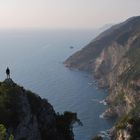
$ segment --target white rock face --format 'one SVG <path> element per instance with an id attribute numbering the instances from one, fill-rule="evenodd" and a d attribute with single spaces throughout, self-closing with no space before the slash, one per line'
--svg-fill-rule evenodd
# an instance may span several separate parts
<path id="1" fill-rule="evenodd" d="M 129 132 L 128 131 L 123 129 L 124 130 L 120 130 L 118 131 L 116 140 L 131 140 L 131 136 Z"/>

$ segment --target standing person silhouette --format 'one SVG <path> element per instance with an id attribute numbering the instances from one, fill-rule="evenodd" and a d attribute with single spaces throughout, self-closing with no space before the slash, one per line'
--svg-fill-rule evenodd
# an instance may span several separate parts
<path id="1" fill-rule="evenodd" d="M 10 79 L 10 69 L 7 67 L 6 71 L 7 79 Z"/>

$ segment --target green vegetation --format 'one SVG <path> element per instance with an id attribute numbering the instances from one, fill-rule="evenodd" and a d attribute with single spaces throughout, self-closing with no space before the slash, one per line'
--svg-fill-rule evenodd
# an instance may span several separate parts
<path id="1" fill-rule="evenodd" d="M 5 140 L 6 138 L 6 127 L 5 129 L 4 125 L 0 124 L 0 140 Z"/>
<path id="2" fill-rule="evenodd" d="M 111 105 L 112 106 L 125 105 L 125 101 L 124 97 L 125 93 L 122 91 L 119 93 L 118 93 L 116 97 L 115 98 L 115 99 Z"/>
<path id="3" fill-rule="evenodd" d="M 6 126 L 7 127 L 12 126 L 16 127 L 17 124 L 19 120 L 18 115 L 19 117 L 20 108 L 20 104 L 19 106 L 20 100 L 18 95 L 17 97 L 17 95 L 21 89 L 17 86 L 12 86 L 11 88 L 11 86 L 4 83 L 1 83 L 0 88 L 0 112 L 1 110 L 0 117 L 0 122 Z"/>
<path id="4" fill-rule="evenodd" d="M 77 119 L 77 115 L 76 113 L 68 112 L 67 111 L 62 114 L 57 113 L 56 118 L 54 123 L 55 127 L 55 128 L 58 132 L 57 133 L 61 135 L 61 137 L 62 135 L 64 139 L 69 140 L 74 140 L 73 131 L 72 133 L 73 124 L 77 122 L 79 125 L 83 125 L 82 124 L 78 118 Z M 56 137 L 56 135 L 54 135 L 53 131 L 52 131 L 49 129 L 45 127 L 43 128 L 41 128 L 41 132 L 42 140 L 46 140 L 49 139 L 54 140 L 58 139 Z"/>
<path id="5" fill-rule="evenodd" d="M 122 45 L 125 45 L 127 42 L 131 34 L 131 32 L 129 31 L 127 31 L 125 32 L 118 37 L 117 42 Z"/>
<path id="6" fill-rule="evenodd" d="M 0 124 L 0 140 L 10 140 L 14 140 L 14 136 L 11 134 L 8 139 L 7 139 L 8 135 L 7 137 L 7 131 L 4 125 L 2 124 Z"/>
<path id="7" fill-rule="evenodd" d="M 14 140 L 14 136 L 12 135 L 10 135 L 9 140 Z"/>
<path id="8" fill-rule="evenodd" d="M 31 110 L 33 114 L 36 114 L 40 108 L 41 104 L 41 98 L 37 95 L 31 92 L 32 91 L 27 91 L 26 94 L 30 104 Z"/>
<path id="9" fill-rule="evenodd" d="M 130 139 L 133 140 L 140 139 L 140 119 L 139 115 L 140 109 L 140 104 L 138 104 L 138 105 L 127 114 L 126 114 L 122 117 L 120 119 L 116 124 L 116 129 L 118 130 L 122 129 L 126 129 L 127 131 L 127 128 L 128 124 L 132 125 L 133 130 L 132 128 L 130 132 L 132 138 Z"/>
<path id="10" fill-rule="evenodd" d="M 130 123 L 132 124 L 133 128 L 131 132 L 132 139 L 130 140 L 136 140 L 140 139 L 140 118 L 138 117 L 134 118 L 132 118 Z"/>
<path id="11" fill-rule="evenodd" d="M 126 114 L 122 116 L 116 124 L 116 126 L 117 130 L 121 129 L 125 129 L 128 123 L 132 118 L 133 117 L 128 114 L 126 116 Z"/>
<path id="12" fill-rule="evenodd" d="M 59 132 L 64 134 L 66 139 L 69 140 L 70 139 L 70 135 L 72 132 L 72 127 L 73 129 L 72 125 L 77 122 L 79 125 L 83 125 L 82 124 L 78 118 L 77 119 L 77 114 L 75 113 L 69 112 L 65 111 L 67 112 L 63 112 L 65 113 L 60 115 L 59 112 L 57 115 L 56 124 Z"/>
<path id="13" fill-rule="evenodd" d="M 133 130 L 132 128 L 130 132 L 131 136 L 131 140 L 135 140 L 140 139 L 140 118 L 137 116 L 131 116 L 127 115 L 125 116 L 118 122 L 116 126 L 117 130 L 122 129 L 126 129 L 127 131 L 127 126 L 128 124 L 132 125 Z"/>
<path id="14" fill-rule="evenodd" d="M 140 77 L 140 47 L 139 49 L 140 39 L 138 38 L 137 38 L 132 45 L 132 49 L 131 47 L 130 50 L 126 53 L 125 57 L 129 59 L 131 66 L 125 71 L 124 72 L 120 77 L 120 80 L 126 85 L 129 81 L 134 80 L 138 80 Z"/>

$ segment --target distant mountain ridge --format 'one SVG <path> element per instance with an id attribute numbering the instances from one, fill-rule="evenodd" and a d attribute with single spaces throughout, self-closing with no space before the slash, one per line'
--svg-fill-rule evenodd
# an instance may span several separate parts
<path id="1" fill-rule="evenodd" d="M 139 104 L 140 100 L 140 16 L 129 18 L 129 19 L 119 24 L 113 26 L 109 29 L 105 31 L 98 36 L 86 46 L 81 50 L 77 52 L 71 56 L 64 62 L 67 67 L 75 68 L 80 70 L 84 70 L 92 72 L 97 81 L 98 81 L 99 87 L 107 87 L 109 90 L 109 95 L 106 100 L 109 108 L 103 113 L 104 117 L 114 117 L 118 116 L 120 119 L 114 127 L 111 132 L 112 138 L 114 140 L 133 140 L 140 139 L 140 108 Z"/>

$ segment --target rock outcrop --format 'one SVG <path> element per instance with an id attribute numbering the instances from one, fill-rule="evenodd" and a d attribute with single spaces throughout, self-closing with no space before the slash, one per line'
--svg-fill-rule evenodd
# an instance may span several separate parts
<path id="1" fill-rule="evenodd" d="M 19 86 L 10 79 L 6 79 L 5 81 L 0 83 L 0 124 L 3 124 L 7 129 L 8 135 L 12 134 L 13 135 L 15 140 L 73 140 L 72 124 L 76 121 L 78 121 L 76 114 L 77 113 L 66 112 L 63 114 L 56 114 L 51 104 L 45 99 L 43 99 L 30 91 L 26 90 L 22 87 Z"/>
<path id="2" fill-rule="evenodd" d="M 81 50 L 70 57 L 65 61 L 65 66 L 76 68 L 82 70 L 87 70 L 93 73 L 95 78 L 98 82 L 99 86 L 105 88 L 106 86 L 109 90 L 109 95 L 106 100 L 108 104 L 108 110 L 104 114 L 105 117 L 117 116 L 121 118 L 125 117 L 129 114 L 133 120 L 138 117 L 139 119 L 140 113 L 139 105 L 140 99 L 140 16 L 134 17 L 129 19 L 122 23 L 114 26 L 109 29 L 101 34 L 85 47 Z M 116 132 L 114 133 L 116 140 L 126 140 L 130 139 L 129 135 L 133 137 L 130 138 L 133 139 L 140 138 L 140 136 L 134 138 L 133 134 L 126 130 L 127 125 L 121 129 L 115 129 Z M 132 132 L 136 131 L 134 126 L 132 131 Z"/>

